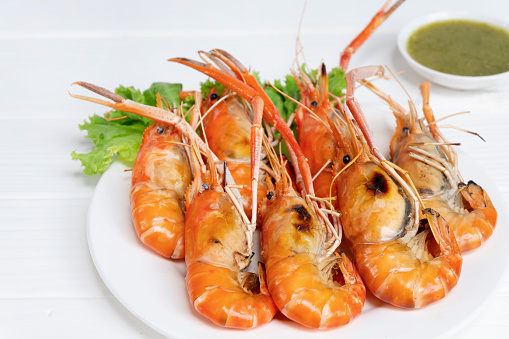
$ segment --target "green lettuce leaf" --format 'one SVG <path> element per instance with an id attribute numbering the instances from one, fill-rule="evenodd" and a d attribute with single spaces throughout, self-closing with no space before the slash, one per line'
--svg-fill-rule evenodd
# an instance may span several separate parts
<path id="1" fill-rule="evenodd" d="M 133 165 L 140 147 L 144 130 L 146 129 L 147 125 L 141 122 L 134 122 L 129 125 L 123 125 L 106 119 L 97 115 L 90 117 L 90 121 L 78 126 L 82 130 L 86 130 L 88 133 L 87 137 L 93 141 L 94 146 L 91 152 L 78 155 L 75 151 L 71 153 L 73 160 L 80 160 L 84 169 L 84 173 L 88 175 L 103 173 L 114 160 L 118 159 L 130 166 Z"/>
<path id="2" fill-rule="evenodd" d="M 163 102 L 167 101 L 171 106 L 172 108 L 176 108 L 180 105 L 181 101 L 179 95 L 182 90 L 182 84 L 172 84 L 160 82 L 152 84 L 149 88 L 143 92 L 143 96 L 145 101 L 144 104 L 152 106 L 156 106 L 156 99 L 157 93 L 159 93 Z"/>
<path id="3" fill-rule="evenodd" d="M 79 154 L 73 151 L 71 154 L 73 160 L 79 160 L 84 168 L 84 173 L 90 175 L 99 174 L 103 173 L 114 160 L 120 160 L 129 166 L 133 165 L 141 144 L 144 130 L 149 126 L 153 124 L 152 120 L 133 114 L 121 111 L 115 110 L 102 116 L 96 115 L 91 116 L 88 121 L 79 126 L 80 129 L 87 131 L 86 137 L 91 139 L 94 145 L 92 150 L 87 153 Z M 146 90 L 142 93 L 137 88 L 120 86 L 114 92 L 125 98 L 147 105 L 156 106 L 156 98 L 158 92 L 163 99 L 163 102 L 168 102 L 172 105 L 180 105 L 180 101 L 179 94 L 182 89 L 182 85 L 178 84 L 160 83 L 154 83 Z"/>
<path id="4" fill-rule="evenodd" d="M 329 82 L 329 92 L 339 97 L 343 96 L 346 92 L 346 84 L 345 73 L 338 68 L 333 68 L 329 74 L 328 78 Z"/>

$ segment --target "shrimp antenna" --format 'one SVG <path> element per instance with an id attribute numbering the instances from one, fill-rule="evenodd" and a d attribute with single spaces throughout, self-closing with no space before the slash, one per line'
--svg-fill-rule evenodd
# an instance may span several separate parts
<path id="1" fill-rule="evenodd" d="M 428 126 L 431 125 L 435 124 L 439 122 L 452 117 L 455 116 L 463 114 L 468 114 L 472 112 L 470 111 L 461 111 L 463 112 L 458 112 L 447 115 L 441 118 L 437 119 L 434 121 L 428 124 Z"/>
<path id="2" fill-rule="evenodd" d="M 464 129 L 450 124 L 446 124 L 448 125 L 437 125 L 437 127 L 442 128 L 452 128 L 460 131 L 463 132 L 474 135 L 478 137 L 483 141 L 486 142 L 486 140 L 479 134 L 475 132 Z"/>
<path id="3" fill-rule="evenodd" d="M 475 132 L 461 128 L 458 127 L 450 124 L 446 124 L 448 125 L 437 125 L 437 127 L 442 128 L 451 128 L 467 133 L 474 135 L 478 137 L 485 142 L 487 141 L 479 134 Z M 472 112 L 469 111 L 462 111 L 464 112 L 459 112 L 450 114 L 441 118 L 437 119 L 434 121 L 427 124 L 428 127 L 432 125 L 436 125 L 439 122 L 451 117 L 462 114 L 467 114 Z"/>
<path id="4" fill-rule="evenodd" d="M 298 58 L 300 54 L 301 55 L 304 62 L 304 68 L 307 68 L 306 73 L 311 74 L 309 70 L 307 61 L 303 51 L 303 46 L 300 39 L 302 25 L 306 8 L 306 2 L 304 2 L 304 3 L 300 19 L 299 18 L 298 30 L 296 39 L 295 50 L 295 56 L 294 63 L 297 67 L 297 69 L 301 69 Z"/>

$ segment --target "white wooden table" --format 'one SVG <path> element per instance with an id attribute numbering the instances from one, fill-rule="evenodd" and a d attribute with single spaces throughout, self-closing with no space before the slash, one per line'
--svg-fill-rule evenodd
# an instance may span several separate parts
<path id="1" fill-rule="evenodd" d="M 206 50 L 217 47 L 230 51 L 239 59 L 261 73 L 262 78 L 271 80 L 287 74 L 293 60 L 295 40 L 304 1 L 198 1 L 194 3 L 179 1 L 90 0 L 86 1 L 7 1 L 0 3 L 0 338 L 162 338 L 162 336 L 129 313 L 112 295 L 97 273 L 89 253 L 86 234 L 86 217 L 88 205 L 99 176 L 89 177 L 81 172 L 80 164 L 71 160 L 70 151 L 85 152 L 92 146 L 77 127 L 89 115 L 106 111 L 100 107 L 73 99 L 67 94 L 73 81 L 90 81 L 110 89 L 122 84 L 144 89 L 156 81 L 182 82 L 186 89 L 195 89 L 204 78 L 199 73 L 165 61 L 170 57 L 181 56 L 196 58 L 196 50 Z M 487 139 L 486 144 L 469 135 L 454 131 L 447 131 L 449 139 L 462 142 L 462 148 L 479 162 L 488 175 L 495 181 L 505 200 L 509 202 L 509 150 L 509 82 L 494 89 L 472 92 L 453 91 L 439 86 L 432 86 L 432 103 L 438 116 L 470 109 L 471 114 L 456 119 L 454 123 L 479 133 Z M 383 0 L 341 1 L 307 1 L 301 32 L 301 38 L 308 63 L 315 66 L 323 59 L 329 67 L 337 66 L 339 53 L 366 24 L 382 4 Z M 509 13 L 509 2 L 490 0 L 479 2 L 431 0 L 408 0 L 352 58 L 351 68 L 369 64 L 385 64 L 395 71 L 406 71 L 400 78 L 413 97 L 418 99 L 418 85 L 423 79 L 410 70 L 396 49 L 396 32 L 410 19 L 432 12 L 461 9 L 504 17 Z M 480 314 L 453 338 L 505 338 L 509 332 L 509 275 L 506 271 L 499 288 Z M 380 101 L 367 95 L 367 104 L 380 105 Z M 400 92 L 394 95 L 397 99 L 407 100 Z M 479 289 L 483 289 L 483 277 L 479 277 Z"/>

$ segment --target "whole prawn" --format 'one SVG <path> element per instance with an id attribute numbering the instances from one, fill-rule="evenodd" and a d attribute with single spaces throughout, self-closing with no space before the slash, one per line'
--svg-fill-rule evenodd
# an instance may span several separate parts
<path id="1" fill-rule="evenodd" d="M 180 133 L 171 126 L 160 123 L 156 123 L 145 130 L 141 147 L 136 159 L 132 173 L 132 186 L 130 195 L 132 220 L 139 238 L 142 242 L 162 256 L 177 259 L 184 257 L 184 200 L 186 191 L 192 180 L 191 168 L 184 148 L 180 145 L 181 141 Z"/>
<path id="2" fill-rule="evenodd" d="M 312 205 L 298 194 L 288 182 L 282 166 L 279 171 L 280 175 L 271 191 L 275 192 L 268 201 L 268 208 L 262 224 L 262 252 L 267 274 L 268 289 L 280 311 L 290 319 L 307 327 L 324 330 L 333 328 L 347 324 L 361 312 L 364 304 L 366 291 L 360 276 L 352 262 L 345 253 L 334 253 L 335 247 L 330 241 L 331 236 L 316 214 Z"/>
<path id="3" fill-rule="evenodd" d="M 253 195 L 252 220 L 248 221 L 243 209 L 232 194 L 227 190 L 227 186 L 221 187 L 216 176 L 215 165 L 212 159 L 208 161 L 209 167 L 208 176 L 203 170 L 195 156 L 194 158 L 195 168 L 200 168 L 187 195 L 186 230 L 186 285 L 191 302 L 197 311 L 218 325 L 235 328 L 253 328 L 267 323 L 275 316 L 277 309 L 266 287 L 264 266 L 259 263 L 259 275 L 246 271 L 252 255 L 253 234 L 256 223 L 257 207 L 256 207 L 258 180 L 259 159 L 261 148 L 261 133 L 262 105 L 260 100 L 253 103 L 255 113 L 254 122 L 251 128 L 251 143 L 250 147 L 252 162 L 251 184 Z"/>
<path id="4" fill-rule="evenodd" d="M 194 180 L 188 195 L 188 209 L 186 213 L 186 254 L 185 258 L 187 267 L 186 282 L 188 293 L 192 304 L 198 312 L 218 325 L 235 328 L 251 328 L 262 325 L 270 321 L 276 313 L 277 309 L 267 289 L 263 265 L 259 263 L 259 275 L 245 271 L 250 262 L 252 241 L 246 224 L 230 197 L 214 177 L 214 173 L 200 173 Z"/>
<path id="5" fill-rule="evenodd" d="M 355 261 L 364 282 L 373 294 L 380 299 L 396 306 L 407 308 L 418 308 L 443 298 L 457 283 L 461 271 L 462 259 L 459 247 L 444 218 L 431 208 L 422 209 L 425 219 L 419 220 L 419 201 L 415 191 L 396 171 L 397 166 L 391 165 L 383 156 L 373 142 L 370 132 L 358 103 L 353 95 L 355 84 L 368 76 L 382 72 L 383 67 L 366 67 L 350 71 L 347 75 L 347 105 L 358 125 L 353 125 L 344 110 L 342 124 L 336 126 L 338 145 L 338 174 L 337 184 L 339 208 L 345 236 L 355 256 Z"/>
<path id="6" fill-rule="evenodd" d="M 390 145 L 391 159 L 399 166 L 408 172 L 426 206 L 433 208 L 447 220 L 462 252 L 474 249 L 482 245 L 492 234 L 495 228 L 497 219 L 497 212 L 488 195 L 481 187 L 473 181 L 464 183 L 458 168 L 457 155 L 451 144 L 448 143 L 436 124 L 433 112 L 429 104 L 430 82 L 423 82 L 420 87 L 423 99 L 423 110 L 427 125 L 423 120 L 418 118 L 416 110 L 412 107 L 410 113 L 391 99 L 372 84 L 365 83 L 373 91 L 388 102 L 396 118 L 397 126 Z"/>

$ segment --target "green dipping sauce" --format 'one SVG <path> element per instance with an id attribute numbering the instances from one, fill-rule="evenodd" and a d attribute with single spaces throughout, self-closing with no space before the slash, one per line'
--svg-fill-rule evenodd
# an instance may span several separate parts
<path id="1" fill-rule="evenodd" d="M 481 76 L 497 74 L 509 71 L 509 32 L 496 26 L 480 22 L 468 20 L 448 20 L 425 25 L 413 33 L 407 43 L 407 50 L 410 56 L 419 63 L 429 68 L 445 73 L 466 76 Z"/>

